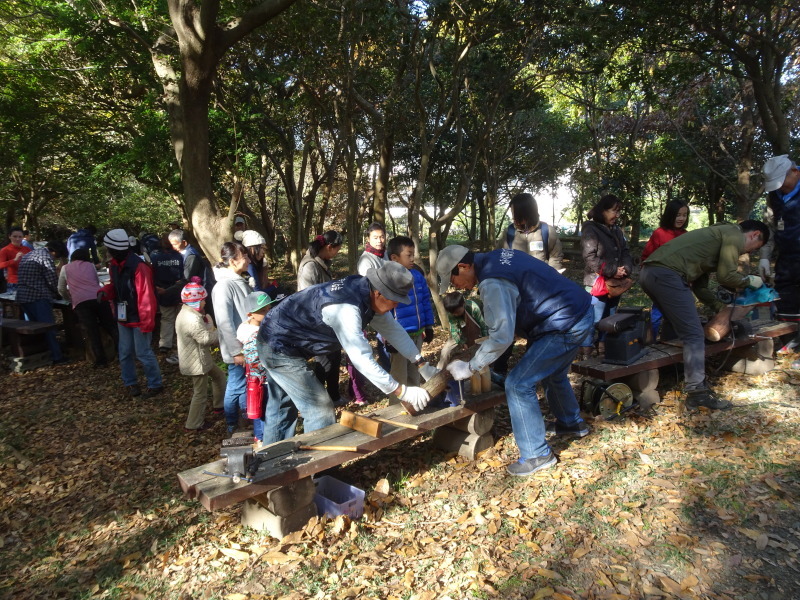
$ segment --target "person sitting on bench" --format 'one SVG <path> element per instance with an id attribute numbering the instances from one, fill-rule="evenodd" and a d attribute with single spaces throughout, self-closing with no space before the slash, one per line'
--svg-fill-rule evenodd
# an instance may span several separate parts
<path id="1" fill-rule="evenodd" d="M 456 289 L 468 290 L 478 286 L 484 305 L 484 317 L 489 330 L 489 339 L 483 342 L 473 358 L 468 362 L 456 360 L 447 367 L 455 380 L 463 380 L 492 363 L 513 342 L 515 333 L 529 340 L 526 352 L 506 378 L 505 389 L 514 435 L 520 451 L 520 460 L 506 467 L 509 474 L 517 476 L 527 476 L 556 464 L 557 460 L 545 439 L 546 431 L 535 387 L 542 381 L 549 407 L 557 419 L 552 428 L 556 435 L 585 437 L 590 431 L 581 417 L 578 403 L 568 379 L 569 370 L 581 343 L 593 329 L 593 313 L 590 295 L 577 285 L 544 263 L 521 251 L 504 249 L 475 254 L 462 246 L 454 245 L 443 248 L 436 261 L 436 267 L 440 280 L 440 294 L 446 293 L 451 283 Z"/>
<path id="2" fill-rule="evenodd" d="M 737 225 L 725 223 L 690 231 L 657 248 L 646 260 L 641 271 L 639 281 L 642 288 L 658 307 L 683 344 L 684 375 L 687 407 L 694 409 L 701 406 L 711 409 L 729 409 L 733 403 L 721 399 L 710 389 L 705 377 L 705 339 L 700 317 L 696 309 L 695 296 L 704 304 L 719 312 L 725 306 L 708 287 L 710 273 L 716 271 L 719 285 L 734 289 L 762 287 L 763 283 L 761 277 L 743 275 L 737 271 L 739 255 L 756 251 L 769 240 L 770 231 L 761 221 L 747 220 Z"/>
<path id="3" fill-rule="evenodd" d="M 288 297 L 266 315 L 258 334 L 258 353 L 269 374 L 267 386 L 269 393 L 266 409 L 263 443 L 268 444 L 294 436 L 298 409 L 304 416 L 304 433 L 335 424 L 334 407 L 329 395 L 314 373 L 310 358 L 343 349 L 357 369 L 383 393 L 392 394 L 422 411 L 431 398 L 424 388 L 401 385 L 375 361 L 371 347 L 362 333 L 368 323 L 380 333 L 404 356 L 415 363 L 426 380 L 439 371 L 423 360 L 414 343 L 399 323 L 388 313 L 400 303 L 408 304 L 413 280 L 410 272 L 399 263 L 383 262 L 379 268 L 369 268 L 364 276 L 356 275 L 309 287 Z"/>

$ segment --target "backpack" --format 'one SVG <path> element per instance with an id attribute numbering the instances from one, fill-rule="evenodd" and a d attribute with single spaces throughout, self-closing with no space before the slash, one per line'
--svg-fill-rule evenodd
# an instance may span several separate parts
<path id="1" fill-rule="evenodd" d="M 549 247 L 549 228 L 548 223 L 540 222 L 540 226 L 545 256 L 545 261 L 549 261 L 550 256 Z M 516 233 L 516 229 L 513 223 L 509 225 L 507 232 L 507 244 L 510 250 L 513 246 L 513 242 Z"/>

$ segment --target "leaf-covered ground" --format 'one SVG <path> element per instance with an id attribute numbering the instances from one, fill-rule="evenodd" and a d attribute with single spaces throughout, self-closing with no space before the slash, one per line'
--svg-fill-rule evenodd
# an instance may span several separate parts
<path id="1" fill-rule="evenodd" d="M 681 414 L 674 372 L 662 376 L 663 402 L 654 414 L 611 422 L 593 421 L 593 435 L 572 443 L 553 442 L 560 464 L 530 479 L 510 478 L 503 467 L 518 456 L 506 412 L 501 410 L 495 429 L 496 444 L 474 463 L 434 450 L 427 435 L 343 466 L 335 476 L 367 490 L 368 502 L 363 520 L 313 520 L 306 529 L 279 541 L 240 525 L 238 506 L 212 513 L 181 497 L 175 473 L 216 459 L 225 426 L 219 420 L 212 431 L 193 436 L 182 429 L 192 389 L 176 368 L 162 363 L 168 391 L 157 399 L 132 401 L 122 392 L 116 367 L 94 371 L 81 362 L 20 375 L 3 374 L 0 396 L 0 596 L 11 598 L 403 598 L 407 599 L 462 598 L 697 598 L 770 600 L 800 598 L 800 531 L 798 454 L 800 450 L 800 373 L 789 370 L 790 357 L 780 359 L 780 369 L 760 377 L 726 374 L 716 381 L 717 388 L 736 402 L 736 409 L 721 413 Z"/>

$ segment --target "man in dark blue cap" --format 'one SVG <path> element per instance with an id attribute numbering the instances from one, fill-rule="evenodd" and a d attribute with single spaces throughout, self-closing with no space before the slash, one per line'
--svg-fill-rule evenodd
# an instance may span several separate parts
<path id="1" fill-rule="evenodd" d="M 357 275 L 312 286 L 288 297 L 267 315 L 261 325 L 258 346 L 260 358 L 268 370 L 268 398 L 263 442 L 267 444 L 293 436 L 299 410 L 303 414 L 305 433 L 336 423 L 333 403 L 308 362 L 311 357 L 343 349 L 357 369 L 381 391 L 408 402 L 420 411 L 431 400 L 428 392 L 420 387 L 408 387 L 400 384 L 375 361 L 371 347 L 361 332 L 368 323 L 380 333 L 404 356 L 416 363 L 426 380 L 438 371 L 425 362 L 414 343 L 402 327 L 388 313 L 400 303 L 408 304 L 413 280 L 409 271 L 397 263 L 385 263 L 378 268 L 370 268 L 365 276 Z"/>

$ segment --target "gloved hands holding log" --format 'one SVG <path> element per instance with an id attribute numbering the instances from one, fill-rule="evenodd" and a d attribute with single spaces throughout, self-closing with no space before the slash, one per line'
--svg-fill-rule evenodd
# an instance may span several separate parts
<path id="1" fill-rule="evenodd" d="M 421 387 L 409 387 L 401 385 L 401 392 L 399 396 L 400 401 L 409 403 L 417 412 L 422 411 L 428 404 L 431 398 L 427 390 Z"/>
<path id="2" fill-rule="evenodd" d="M 472 370 L 470 367 L 469 363 L 461 360 L 455 360 L 447 366 L 447 369 L 456 381 L 466 380 L 472 376 Z"/>
<path id="3" fill-rule="evenodd" d="M 747 287 L 757 289 L 763 286 L 763 282 L 762 278 L 751 274 L 748 278 L 748 283 Z"/>

